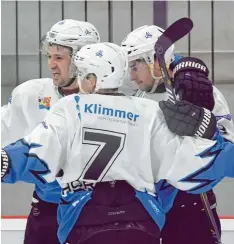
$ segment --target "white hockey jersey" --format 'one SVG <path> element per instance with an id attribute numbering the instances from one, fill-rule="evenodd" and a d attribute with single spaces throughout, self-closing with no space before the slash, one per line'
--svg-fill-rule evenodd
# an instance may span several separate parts
<path id="1" fill-rule="evenodd" d="M 222 136 L 226 139 L 234 143 L 234 126 L 229 109 L 228 105 L 224 97 L 220 91 L 214 86 L 213 85 L 213 90 L 215 102 L 215 106 L 213 110 L 213 112 L 216 116 L 217 120 L 217 123 L 219 127 L 222 132 Z M 156 184 L 157 192 L 159 195 L 161 199 L 163 208 L 166 212 L 170 210 L 170 209 L 173 205 L 174 200 L 178 192 L 178 189 L 172 187 L 168 187 L 171 186 L 164 180 L 162 180 Z M 161 87 L 156 87 L 160 89 L 151 89 L 155 91 L 153 92 L 145 92 L 138 90 L 135 94 L 135 96 L 142 97 L 154 100 L 156 101 L 165 100 L 167 96 L 167 93 L 165 89 L 164 84 L 160 84 Z M 164 93 L 163 90 L 163 86 L 164 88 Z"/>
<path id="2" fill-rule="evenodd" d="M 225 98 L 222 93 L 221 93 L 217 87 L 213 86 L 213 90 L 215 102 L 215 105 L 213 111 L 212 111 L 216 117 L 218 126 L 222 133 L 222 136 L 226 139 L 234 143 L 234 125 L 230 111 L 228 104 Z"/>
<path id="3" fill-rule="evenodd" d="M 6 182 L 12 182 L 34 177 L 37 181 L 50 183 L 57 179 L 62 187 L 62 197 L 65 204 L 59 204 L 58 213 L 59 228 L 58 235 L 60 242 L 64 243 L 69 233 L 78 219 L 83 207 L 91 198 L 93 183 L 104 181 L 126 180 L 135 189 L 137 197 L 151 216 L 160 229 L 165 222 L 165 213 L 161 197 L 157 192 L 155 183 L 165 178 L 171 185 L 182 190 L 188 190 L 193 193 L 207 192 L 226 176 L 234 177 L 234 146 L 229 142 L 224 142 L 222 137 L 218 136 L 216 141 L 198 138 L 186 137 L 179 137 L 169 131 L 157 102 L 143 98 L 101 95 L 95 95 L 70 95 L 59 100 L 48 113 L 45 119 L 30 135 L 19 141 L 4 148 L 2 156 L 2 180 Z"/>
<path id="4" fill-rule="evenodd" d="M 27 81 L 21 84 L 14 89 L 7 105 L 2 106 L 1 127 L 1 142 L 2 146 L 12 143 L 22 138 L 32 132 L 44 119 L 51 107 L 62 97 L 55 86 L 53 84 L 53 80 L 48 78 L 41 79 L 36 79 Z M 48 184 L 46 181 L 40 180 L 32 174 L 28 174 L 24 177 L 18 178 L 3 179 L 2 182 L 7 183 L 14 183 L 20 180 L 29 183 L 35 184 L 35 190 L 38 196 L 43 200 L 47 202 L 59 203 L 61 190 L 59 184 L 55 181 Z"/>
<path id="5" fill-rule="evenodd" d="M 181 180 L 196 172 L 197 176 L 200 169 L 209 165 L 214 159 L 219 160 L 220 145 L 217 141 L 188 137 L 180 137 L 170 132 L 164 120 L 163 115 L 156 102 L 144 98 L 100 95 L 73 95 L 60 99 L 48 114 L 44 122 L 39 125 L 30 135 L 25 138 L 26 143 L 22 143 L 22 148 L 17 145 L 11 159 L 12 168 L 16 160 L 23 168 L 24 175 L 28 168 L 33 169 L 34 165 L 39 171 L 39 159 L 42 168 L 48 166 L 46 173 L 43 177 L 47 182 L 52 182 L 59 174 L 61 185 L 74 181 L 80 181 L 90 183 L 102 181 L 125 180 L 139 191 L 148 191 L 151 195 L 155 193 L 154 183 L 161 179 L 165 179 L 177 188 L 184 190 L 198 189 L 202 183 L 198 180 L 189 182 Z M 226 164 L 223 163 L 220 178 L 215 175 L 219 180 L 234 171 L 226 172 Z M 27 155 L 37 155 L 32 157 L 25 158 L 25 151 L 29 150 Z M 11 156 L 11 150 L 14 150 L 14 146 L 6 152 Z M 20 172 L 16 173 L 11 177 L 20 177 Z M 218 182 L 214 179 L 210 183 L 215 184 Z M 201 174 L 206 174 L 203 169 Z M 212 153 L 208 153 L 212 147 Z M 205 151 L 204 159 L 202 156 Z"/>
<path id="6" fill-rule="evenodd" d="M 8 104 L 2 107 L 1 126 L 2 131 L 1 132 L 1 141 L 2 145 L 6 145 L 19 139 L 30 133 L 37 125 L 43 121 L 46 115 L 49 110 L 61 97 L 57 89 L 53 84 L 53 80 L 49 78 L 45 78 L 41 79 L 35 79 L 27 81 L 21 84 L 14 89 Z"/>
<path id="7" fill-rule="evenodd" d="M 226 139 L 234 143 L 234 125 L 230 111 L 229 107 L 225 98 L 222 93 L 221 93 L 217 87 L 213 86 L 213 92 L 214 96 L 215 104 L 214 108 L 212 112 L 216 116 L 217 122 L 218 125 L 222 133 L 222 136 Z M 153 92 L 146 92 L 138 90 L 135 94 L 134 96 L 142 97 L 146 98 L 151 99 L 158 102 L 162 100 L 167 100 L 168 96 L 166 90 L 163 93 L 158 91 L 158 89 L 157 89 Z M 159 90 L 163 91 L 162 87 Z M 164 86 L 162 83 L 160 86 Z"/>
<path id="8" fill-rule="evenodd" d="M 7 110 L 8 105 L 3 105 L 1 108 L 1 118 L 3 115 Z"/>

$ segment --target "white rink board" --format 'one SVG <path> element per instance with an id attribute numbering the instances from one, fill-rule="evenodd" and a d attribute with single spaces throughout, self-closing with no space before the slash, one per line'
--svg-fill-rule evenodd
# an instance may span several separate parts
<path id="1" fill-rule="evenodd" d="M 17 244 L 23 244 L 25 225 L 26 227 L 26 219 L 2 219 L 1 222 L 1 235 L 2 233 L 1 240 L 1 244 L 10 244 L 8 243 Z M 221 219 L 222 231 L 222 244 L 233 244 L 234 236 L 234 219 Z"/>

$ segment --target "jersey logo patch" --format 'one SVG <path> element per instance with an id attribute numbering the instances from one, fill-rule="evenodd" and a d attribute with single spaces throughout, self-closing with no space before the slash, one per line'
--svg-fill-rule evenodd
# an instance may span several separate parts
<path id="1" fill-rule="evenodd" d="M 39 102 L 39 109 L 45 109 L 49 110 L 51 105 L 50 106 L 51 98 L 52 97 L 46 97 L 40 98 L 40 96 L 38 100 Z"/>

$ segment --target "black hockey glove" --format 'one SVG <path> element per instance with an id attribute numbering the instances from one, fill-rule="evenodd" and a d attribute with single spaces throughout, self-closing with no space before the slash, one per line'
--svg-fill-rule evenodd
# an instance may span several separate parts
<path id="1" fill-rule="evenodd" d="M 173 69 L 175 93 L 179 95 L 179 100 L 184 100 L 194 104 L 200 107 L 203 107 L 211 111 L 213 110 L 215 101 L 214 103 L 213 89 L 212 82 L 208 79 L 209 71 L 207 67 L 203 61 L 197 58 L 189 57 L 185 57 L 179 60 L 179 61 Z"/>
<path id="2" fill-rule="evenodd" d="M 215 135 L 217 127 L 216 126 L 216 119 L 214 115 L 208 110 L 204 108 L 197 106 L 185 101 L 179 101 L 174 105 L 167 101 L 160 101 L 159 104 L 160 109 L 162 110 L 168 127 L 170 131 L 180 136 L 198 136 L 204 138 L 211 139 Z"/>

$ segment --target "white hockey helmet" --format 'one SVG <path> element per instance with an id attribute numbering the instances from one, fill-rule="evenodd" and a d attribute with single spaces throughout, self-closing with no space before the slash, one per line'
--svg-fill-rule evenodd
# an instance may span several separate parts
<path id="1" fill-rule="evenodd" d="M 122 42 L 121 45 L 126 51 L 128 54 L 128 58 L 129 62 L 134 61 L 138 59 L 143 59 L 151 66 L 154 62 L 154 56 L 155 52 L 154 47 L 155 43 L 165 30 L 155 25 L 144 25 L 134 30 L 130 33 L 127 36 Z M 165 60 L 168 67 L 173 61 L 174 59 L 174 45 L 173 45 L 166 51 L 165 56 Z"/>
<path id="2" fill-rule="evenodd" d="M 48 31 L 43 42 L 51 44 L 60 45 L 66 47 L 72 48 L 72 51 L 74 55 L 79 49 L 85 45 L 95 43 L 99 43 L 100 41 L 100 36 L 97 30 L 91 23 L 82 21 L 78 21 L 70 19 L 67 19 L 60 21 L 53 25 L 49 32 Z"/>
<path id="3" fill-rule="evenodd" d="M 74 60 L 75 64 L 78 68 L 78 78 L 81 83 L 88 75 L 93 74 L 96 76 L 96 91 L 99 89 L 112 89 L 121 87 L 126 74 L 128 69 L 128 59 L 126 54 L 124 50 L 119 46 L 115 44 L 106 42 L 105 43 L 93 44 L 82 47 L 80 51 L 78 51 L 76 55 Z"/>
<path id="4" fill-rule="evenodd" d="M 71 49 L 71 58 L 72 56 L 71 64 L 69 68 L 69 76 L 70 78 L 64 86 L 68 86 L 73 83 L 77 74 L 77 68 L 74 64 L 74 56 L 78 50 L 82 47 L 88 44 L 96 43 L 100 43 L 100 36 L 97 30 L 91 23 L 82 21 L 78 21 L 70 19 L 67 19 L 60 21 L 53 25 L 49 32 L 43 37 L 41 45 L 41 50 L 47 53 L 48 47 L 52 45 L 57 45 Z"/>

